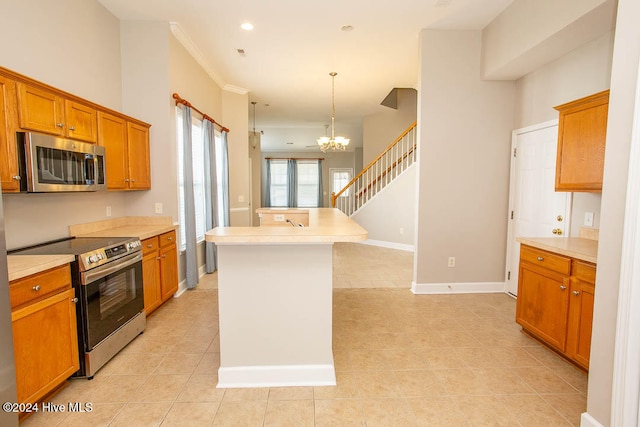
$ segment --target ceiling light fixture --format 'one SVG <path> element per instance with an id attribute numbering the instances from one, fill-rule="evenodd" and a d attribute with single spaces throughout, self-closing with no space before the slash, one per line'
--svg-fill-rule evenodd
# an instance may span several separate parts
<path id="1" fill-rule="evenodd" d="M 257 102 L 256 101 L 252 101 L 251 103 L 253 107 L 253 131 L 251 135 L 250 136 L 250 142 L 253 149 L 257 147 L 259 139 L 255 129 L 256 111 L 256 106 Z"/>
<path id="2" fill-rule="evenodd" d="M 251 23 L 247 22 L 246 22 L 242 24 L 241 23 L 241 28 L 246 31 L 250 31 L 254 29 L 254 27 Z"/>
<path id="3" fill-rule="evenodd" d="M 332 104 L 331 127 L 331 137 L 324 136 L 317 139 L 317 142 L 322 152 L 326 152 L 330 150 L 335 151 L 345 151 L 350 141 L 349 139 L 340 136 L 336 137 L 335 134 L 335 101 L 334 96 L 335 80 L 336 72 L 330 72 L 329 74 L 332 78 Z"/>

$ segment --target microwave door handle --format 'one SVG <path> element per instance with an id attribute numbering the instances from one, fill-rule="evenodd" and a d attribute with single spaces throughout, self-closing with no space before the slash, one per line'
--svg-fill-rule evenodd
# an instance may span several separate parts
<path id="1" fill-rule="evenodd" d="M 142 253 L 137 253 L 129 259 L 123 261 L 124 258 L 119 260 L 94 269 L 87 272 L 81 273 L 81 283 L 85 286 L 95 281 L 105 277 L 115 272 L 128 267 L 142 260 Z"/>

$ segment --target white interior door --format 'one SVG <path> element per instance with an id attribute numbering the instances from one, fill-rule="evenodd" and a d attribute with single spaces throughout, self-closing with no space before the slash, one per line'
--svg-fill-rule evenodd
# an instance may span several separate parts
<path id="1" fill-rule="evenodd" d="M 570 229 L 571 192 L 555 192 L 555 173 L 557 142 L 557 120 L 514 131 L 512 141 L 512 165 L 511 169 L 509 227 L 507 247 L 506 274 L 506 291 L 517 296 L 519 252 L 520 244 L 516 241 L 516 237 L 550 237 L 566 235 Z"/>

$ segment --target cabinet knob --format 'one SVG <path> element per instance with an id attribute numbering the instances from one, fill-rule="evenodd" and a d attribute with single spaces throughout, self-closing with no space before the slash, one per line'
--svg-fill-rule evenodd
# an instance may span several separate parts
<path id="1" fill-rule="evenodd" d="M 69 130 L 74 131 L 75 129 L 75 127 L 74 126 L 70 126 L 69 129 Z"/>
<path id="2" fill-rule="evenodd" d="M 171 241 L 174 239 L 172 237 L 168 237 L 167 240 Z"/>
<path id="3" fill-rule="evenodd" d="M 131 182 L 136 182 L 136 180 L 135 179 L 131 179 Z"/>
<path id="4" fill-rule="evenodd" d="M 39 285 L 34 286 L 32 287 L 33 291 L 37 292 L 41 290 L 41 286 Z"/>
<path id="5" fill-rule="evenodd" d="M 573 295 L 577 296 L 581 293 L 579 291 L 573 291 Z"/>
<path id="6" fill-rule="evenodd" d="M 129 182 L 129 179 L 127 178 L 125 178 L 124 182 Z"/>
<path id="7" fill-rule="evenodd" d="M 563 285 L 560 285 L 560 289 L 563 291 L 567 289 L 567 287 Z"/>
<path id="8" fill-rule="evenodd" d="M 153 248 L 153 244 L 148 244 L 147 247 L 149 248 Z"/>
<path id="9" fill-rule="evenodd" d="M 76 303 L 78 302 L 78 298 L 76 297 L 74 297 L 71 301 L 71 302 Z"/>
<path id="10" fill-rule="evenodd" d="M 63 123 L 57 123 L 56 126 L 60 128 L 63 128 L 64 127 Z"/>
<path id="11" fill-rule="evenodd" d="M 158 257 L 155 259 L 160 260 L 162 259 L 162 257 Z"/>
<path id="12" fill-rule="evenodd" d="M 166 257 L 166 255 L 162 255 L 162 258 L 165 259 Z"/>
<path id="13" fill-rule="evenodd" d="M 537 259 L 538 261 L 542 262 L 544 259 L 544 257 L 542 257 L 538 256 Z"/>
<path id="14" fill-rule="evenodd" d="M 12 177 L 12 179 L 20 181 L 18 180 L 21 180 L 21 177 L 18 175 L 16 175 Z"/>

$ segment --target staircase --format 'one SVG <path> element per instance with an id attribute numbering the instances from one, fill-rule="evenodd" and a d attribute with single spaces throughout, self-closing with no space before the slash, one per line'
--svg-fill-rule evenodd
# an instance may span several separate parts
<path id="1" fill-rule="evenodd" d="M 338 208 L 346 215 L 350 216 L 372 199 L 381 190 L 394 180 L 416 161 L 416 121 L 410 126 L 375 159 L 371 162 L 343 188 L 338 193 L 332 193 L 332 207 Z"/>

